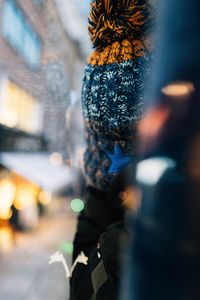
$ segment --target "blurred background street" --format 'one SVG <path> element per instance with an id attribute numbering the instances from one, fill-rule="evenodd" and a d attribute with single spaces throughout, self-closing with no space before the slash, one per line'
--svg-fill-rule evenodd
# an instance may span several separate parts
<path id="1" fill-rule="evenodd" d="M 72 241 L 75 229 L 75 215 L 83 209 L 82 197 L 84 192 L 85 183 L 82 171 L 82 156 L 84 149 L 82 116 L 80 99 L 83 69 L 90 47 L 87 31 L 87 17 L 90 1 L 68 0 L 0 0 L 0 161 L 0 299 L 8 300 L 27 299 L 68 299 L 68 281 L 65 276 L 64 268 L 60 263 L 48 265 L 49 257 L 58 250 L 62 252 L 70 265 L 70 256 L 72 252 Z"/>
<path id="2" fill-rule="evenodd" d="M 65 275 L 65 271 L 61 263 L 57 263 L 50 265 L 48 263 L 50 256 L 58 250 L 63 252 L 65 257 L 70 267 L 71 261 L 71 242 L 73 238 L 73 234 L 75 229 L 75 219 L 73 214 L 65 207 L 61 210 L 57 207 L 47 215 L 40 220 L 40 223 L 36 231 L 32 232 L 21 233 L 14 231 L 13 233 L 9 227 L 0 228 L 0 239 L 3 244 L 3 250 L 1 250 L 0 261 L 0 288 L 1 294 L 0 299 L 12 300 L 14 299 L 19 300 L 23 299 L 32 300 L 36 299 L 40 300 L 47 299 L 68 299 L 69 286 L 69 282 Z"/>

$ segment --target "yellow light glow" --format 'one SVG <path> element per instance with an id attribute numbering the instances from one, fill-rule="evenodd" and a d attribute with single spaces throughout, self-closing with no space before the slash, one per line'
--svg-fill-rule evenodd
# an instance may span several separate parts
<path id="1" fill-rule="evenodd" d="M 17 210 L 23 210 L 31 206 L 36 204 L 37 200 L 37 197 L 38 189 L 31 185 L 25 184 L 23 185 L 22 185 L 18 188 L 16 197 L 14 203 L 14 205 Z"/>
<path id="2" fill-rule="evenodd" d="M 35 133 L 39 131 L 40 122 L 39 121 L 39 104 L 36 99 L 31 96 L 25 91 L 13 83 L 9 81 L 5 81 L 1 88 L 0 93 L 0 122 L 5 125 L 12 128 L 15 127 L 28 132 Z"/>
<path id="3" fill-rule="evenodd" d="M 0 227 L 0 250 L 4 251 L 5 252 L 10 251 L 13 247 L 13 233 L 11 228 L 7 226 L 3 227 Z"/>
<path id="4" fill-rule="evenodd" d="M 0 219 L 3 220 L 9 220 L 12 216 L 12 210 L 9 208 L 3 208 L 5 209 L 1 209 L 0 214 Z"/>
<path id="5" fill-rule="evenodd" d="M 10 218 L 12 215 L 11 209 L 10 209 L 14 201 L 14 200 L 16 189 L 15 185 L 10 181 L 8 179 L 4 179 L 0 181 L 0 219 L 6 220 L 10 219 Z"/>
<path id="6" fill-rule="evenodd" d="M 166 95 L 166 96 L 175 97 L 181 97 L 186 96 L 192 93 L 195 89 L 193 83 L 189 82 L 177 82 L 168 85 L 163 88 L 162 89 L 162 93 Z"/>
<path id="7" fill-rule="evenodd" d="M 52 197 L 50 193 L 43 191 L 41 192 L 40 192 L 39 196 L 39 200 L 42 205 L 47 206 L 51 203 L 52 199 Z"/>

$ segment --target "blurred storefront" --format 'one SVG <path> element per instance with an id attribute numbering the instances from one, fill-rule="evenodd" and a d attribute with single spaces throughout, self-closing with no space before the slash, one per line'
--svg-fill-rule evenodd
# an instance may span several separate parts
<path id="1" fill-rule="evenodd" d="M 37 204 L 37 200 L 39 192 L 39 187 L 24 179 L 24 178 L 5 169 L 1 170 L 0 189 L 0 199 L 1 197 L 0 206 L 0 220 L 5 223 L 6 221 L 10 221 L 12 223 L 17 226 L 25 229 L 34 228 L 37 226 L 38 219 Z"/>
<path id="2" fill-rule="evenodd" d="M 0 157 L 1 161 L 0 176 L 0 221 L 8 222 L 8 221 L 16 227 L 22 229 L 33 229 L 37 228 L 39 215 L 44 212 L 46 207 L 51 203 L 52 199 L 57 196 L 64 190 L 73 188 L 76 177 L 76 172 L 72 172 L 70 168 L 62 165 L 55 153 L 53 156 L 43 153 L 32 153 L 2 152 Z"/>
<path id="3" fill-rule="evenodd" d="M 0 30 L 0 84 L 1 94 L 4 94 L 2 106 L 4 110 L 1 114 L 0 120 L 0 124 L 33 134 L 42 135 L 48 142 L 48 148 L 52 151 L 67 152 L 66 133 L 65 127 L 66 119 L 66 113 L 70 103 L 70 94 L 71 90 L 80 91 L 80 88 L 84 56 L 78 41 L 69 34 L 63 24 L 53 0 L 40 1 L 26 0 L 28 1 L 16 0 L 0 0 L 0 15 L 1 19 Z M 29 126 L 26 119 L 26 125 L 30 128 L 23 128 L 23 118 L 30 118 Z M 19 101 L 20 104 L 16 111 Z M 6 93 L 9 98 L 5 97 Z"/>
<path id="4" fill-rule="evenodd" d="M 42 111 L 41 104 L 34 97 L 30 96 L 27 92 L 17 85 L 9 80 L 4 79 L 1 83 L 0 88 L 0 151 L 18 151 L 22 150 L 27 151 L 29 150 L 34 151 L 45 150 L 46 147 L 44 138 L 42 135 Z"/>
<path id="5" fill-rule="evenodd" d="M 76 181 L 76 171 L 69 167 L 69 153 L 71 149 L 66 117 L 71 101 L 70 96 L 72 90 L 79 94 L 80 88 L 83 62 L 85 57 L 79 42 L 68 33 L 53 0 L 26 0 L 0 0 L 0 16 L 1 20 L 0 27 L 0 235 L 5 238 L 4 226 L 10 222 L 17 227 L 27 229 L 36 228 L 40 214 L 49 203 L 59 194 L 71 189 Z"/>
<path id="6" fill-rule="evenodd" d="M 6 79 L 1 85 L 0 98 L 1 96 L 0 105 L 0 119 L 2 124 L 11 128 L 16 128 L 22 131 L 34 134 L 40 133 L 42 130 L 42 125 L 41 106 L 38 101 L 29 95 L 28 93 L 12 82 Z"/>

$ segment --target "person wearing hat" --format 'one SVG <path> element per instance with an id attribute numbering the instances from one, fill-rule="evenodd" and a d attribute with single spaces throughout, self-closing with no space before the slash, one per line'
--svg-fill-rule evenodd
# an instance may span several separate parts
<path id="1" fill-rule="evenodd" d="M 118 173 L 136 157 L 137 151 L 137 125 L 143 111 L 143 95 L 144 83 L 150 72 L 152 49 L 152 44 L 149 32 L 152 21 L 152 7 L 149 0 L 92 0 L 88 27 L 91 40 L 94 49 L 88 59 L 83 81 L 82 100 L 85 127 L 86 149 L 84 157 L 85 173 L 87 178 L 88 186 L 85 197 L 85 209 L 79 216 L 76 235 L 74 241 L 73 261 L 83 251 L 87 257 L 98 241 L 100 236 L 108 226 L 118 221 L 119 217 L 115 212 L 112 201 L 108 199 L 107 195 L 111 181 Z M 80 265 L 74 272 L 71 282 L 71 299 L 78 299 L 78 282 L 84 274 L 85 266 Z"/>

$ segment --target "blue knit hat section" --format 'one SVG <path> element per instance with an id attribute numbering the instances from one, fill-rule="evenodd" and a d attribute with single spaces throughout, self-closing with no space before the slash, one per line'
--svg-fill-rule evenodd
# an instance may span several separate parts
<path id="1" fill-rule="evenodd" d="M 89 177 L 90 181 L 96 188 L 106 190 L 114 175 L 120 171 L 123 167 L 129 163 L 136 153 L 137 132 L 136 128 L 143 111 L 143 92 L 145 80 L 150 72 L 150 56 L 146 55 L 133 60 L 128 60 L 118 64 L 96 65 L 88 64 L 85 70 L 84 80 L 82 94 L 82 99 L 87 147 L 84 158 L 86 175 Z"/>

